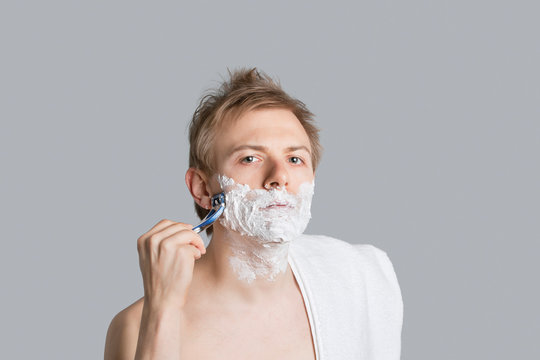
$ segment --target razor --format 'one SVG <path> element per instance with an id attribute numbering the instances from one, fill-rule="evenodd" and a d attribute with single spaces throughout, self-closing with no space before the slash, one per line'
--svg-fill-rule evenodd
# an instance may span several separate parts
<path id="1" fill-rule="evenodd" d="M 220 217 L 223 212 L 225 208 L 225 196 L 224 191 L 220 193 L 215 195 L 211 199 L 212 207 L 206 216 L 201 222 L 200 224 L 196 226 L 192 229 L 195 233 L 199 233 L 203 231 L 210 226 Z"/>

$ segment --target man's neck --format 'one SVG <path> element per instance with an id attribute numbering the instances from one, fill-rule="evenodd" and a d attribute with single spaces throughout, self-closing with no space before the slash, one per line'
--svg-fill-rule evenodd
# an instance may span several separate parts
<path id="1" fill-rule="evenodd" d="M 211 242 L 208 246 L 206 254 L 196 263 L 195 274 L 203 283 L 222 294 L 235 297 L 246 302 L 258 302 L 274 295 L 279 295 L 285 287 L 294 283 L 294 278 L 288 262 L 289 243 L 269 243 L 263 244 L 252 238 L 243 237 L 239 233 L 230 231 L 216 224 Z"/>

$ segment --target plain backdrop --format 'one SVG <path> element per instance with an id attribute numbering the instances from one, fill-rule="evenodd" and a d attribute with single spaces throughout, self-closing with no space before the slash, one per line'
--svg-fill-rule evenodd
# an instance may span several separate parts
<path id="1" fill-rule="evenodd" d="M 540 27 L 538 2 L 528 1 L 258 1 L 3 1 L 0 7 L 0 154 L 1 164 L 0 359 L 101 359 L 106 332 L 113 315 L 143 295 L 135 240 L 161 219 L 197 222 L 184 179 L 188 156 L 187 125 L 202 93 L 218 84 L 230 68 L 256 66 L 279 80 L 286 91 L 305 102 L 316 115 L 325 151 L 317 174 L 312 220 L 306 232 L 333 236 L 352 243 L 370 243 L 386 251 L 395 266 L 405 303 L 402 359 L 540 359 L 539 265 L 540 215 Z"/>

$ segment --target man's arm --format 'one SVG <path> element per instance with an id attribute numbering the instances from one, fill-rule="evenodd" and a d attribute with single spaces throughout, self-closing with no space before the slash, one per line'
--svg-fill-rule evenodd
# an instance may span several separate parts
<path id="1" fill-rule="evenodd" d="M 175 222 L 168 220 L 162 220 L 138 239 L 137 244 L 145 294 L 143 298 L 117 315 L 112 321 L 108 331 L 105 350 L 105 360 L 145 360 L 156 359 L 163 360 L 180 358 L 180 335 L 183 316 L 182 308 L 185 304 L 187 293 L 192 281 L 195 260 L 199 259 L 206 251 L 204 244 L 199 235 L 192 231 L 193 225 Z"/>
<path id="2" fill-rule="evenodd" d="M 149 306 L 145 308 L 143 298 L 118 314 L 111 322 L 107 334 L 104 360 L 110 360 L 175 359 L 180 359 L 180 326 L 182 319 L 182 312 L 176 307 L 169 307 L 161 306 L 151 311 Z"/>

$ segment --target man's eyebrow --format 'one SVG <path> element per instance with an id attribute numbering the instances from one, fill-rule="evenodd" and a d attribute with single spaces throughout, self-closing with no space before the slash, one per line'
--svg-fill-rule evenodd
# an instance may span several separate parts
<path id="1" fill-rule="evenodd" d="M 260 151 L 264 151 L 268 150 L 268 148 L 264 146 L 247 144 L 245 145 L 241 145 L 234 148 L 230 151 L 228 155 L 231 155 L 235 153 L 236 152 L 247 149 L 255 150 Z"/>
<path id="2" fill-rule="evenodd" d="M 307 146 L 302 145 L 300 146 L 291 146 L 286 149 L 287 152 L 291 152 L 299 150 L 304 150 L 308 153 L 311 154 L 311 152 Z"/>
<path id="3" fill-rule="evenodd" d="M 245 145 L 241 145 L 234 148 L 228 153 L 229 156 L 239 151 L 248 149 L 251 150 L 261 151 L 263 152 L 268 151 L 268 147 L 260 145 L 246 144 Z M 304 150 L 309 154 L 311 154 L 311 152 L 307 146 L 303 145 L 300 145 L 296 146 L 290 146 L 285 149 L 285 152 L 291 152 L 299 150 Z"/>

